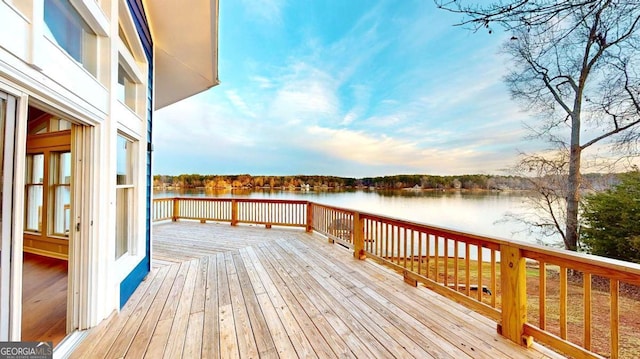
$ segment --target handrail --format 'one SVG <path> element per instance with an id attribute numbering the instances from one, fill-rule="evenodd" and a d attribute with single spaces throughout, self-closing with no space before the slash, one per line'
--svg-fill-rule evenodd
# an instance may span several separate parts
<path id="1" fill-rule="evenodd" d="M 177 197 L 171 198 L 154 199 L 153 214 L 152 221 L 156 222 L 170 219 L 176 221 L 180 219 L 197 220 L 204 222 L 208 221 L 229 222 L 233 225 L 240 223 L 257 224 L 263 224 L 269 227 L 273 225 L 301 227 L 307 227 L 306 210 L 308 202 L 291 200 L 271 199 L 227 198 L 191 197 Z M 171 201 L 171 206 L 166 205 Z"/>
<path id="2" fill-rule="evenodd" d="M 640 286 L 640 265 L 581 253 L 572 252 L 521 242 L 482 236 L 405 220 L 305 201 L 235 198 L 171 198 L 154 200 L 153 221 L 188 219 L 204 221 L 225 221 L 235 225 L 242 223 L 303 227 L 326 236 L 331 243 L 338 243 L 353 250 L 354 257 L 361 259 L 368 257 L 400 272 L 407 283 L 415 286 L 421 283 L 432 290 L 496 321 L 500 333 L 515 342 L 528 347 L 535 340 L 571 356 L 579 358 L 609 356 L 616 359 L 629 341 L 638 340 L 621 331 L 620 315 L 625 306 L 621 306 L 620 284 Z M 593 308 L 603 304 L 606 299 L 609 303 L 609 318 L 593 318 Z M 569 334 L 569 329 L 577 319 L 582 338 Z M 596 336 L 609 338 L 608 346 L 596 340 Z M 576 317 L 574 305 L 580 300 L 581 313 Z M 609 282 L 604 292 L 602 281 L 596 282 L 597 277 Z M 549 294 L 552 287 L 559 288 L 558 296 Z"/>

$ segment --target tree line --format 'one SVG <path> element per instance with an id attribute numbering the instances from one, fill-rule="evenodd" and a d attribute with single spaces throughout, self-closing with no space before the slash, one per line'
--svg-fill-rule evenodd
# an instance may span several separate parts
<path id="1" fill-rule="evenodd" d="M 497 175 L 472 174 L 452 176 L 427 175 L 423 174 L 383 176 L 358 178 L 318 175 L 270 176 L 244 174 L 234 175 L 222 175 L 183 174 L 175 176 L 167 175 L 154 175 L 154 188 L 163 188 L 170 187 L 186 189 L 199 188 L 219 189 L 230 188 L 299 188 L 307 185 L 311 188 L 357 188 L 400 189 L 413 188 L 437 190 L 463 189 L 468 190 L 531 190 L 535 189 L 531 178 L 511 175 L 505 176 Z M 584 181 L 590 185 L 585 187 L 597 190 L 605 189 L 618 182 L 616 174 L 596 174 L 584 174 Z"/>

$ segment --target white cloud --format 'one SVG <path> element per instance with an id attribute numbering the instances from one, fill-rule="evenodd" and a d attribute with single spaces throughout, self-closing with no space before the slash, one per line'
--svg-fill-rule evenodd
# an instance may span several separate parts
<path id="1" fill-rule="evenodd" d="M 271 102 L 268 113 L 270 118 L 276 121 L 289 123 L 310 122 L 315 123 L 320 120 L 331 118 L 337 115 L 340 104 L 336 92 L 334 79 L 327 73 L 304 63 L 297 63 L 290 68 L 290 72 L 284 75 Z"/>
<path id="2" fill-rule="evenodd" d="M 489 172 L 494 173 L 504 167 L 507 162 L 515 158 L 516 154 L 499 153 L 482 150 L 477 143 L 469 143 L 463 146 L 449 147 L 423 147 L 418 142 L 381 135 L 370 134 L 363 131 L 356 131 L 345 129 L 332 129 L 315 126 L 307 127 L 307 133 L 315 140 L 302 142 L 298 145 L 317 151 L 323 152 L 329 157 L 373 167 L 380 167 L 403 168 L 408 172 L 417 173 L 438 173 L 445 174 Z"/>
<path id="3" fill-rule="evenodd" d="M 256 83 L 259 88 L 264 89 L 269 89 L 274 87 L 273 81 L 270 79 L 266 77 L 262 76 L 252 76 L 249 78 L 252 82 Z"/>
<path id="4" fill-rule="evenodd" d="M 227 97 L 234 107 L 241 113 L 251 118 L 257 118 L 256 114 L 250 110 L 246 103 L 238 93 L 237 91 L 233 90 L 228 90 L 224 92 L 227 96 Z"/>
<path id="5" fill-rule="evenodd" d="M 356 110 L 353 110 L 349 112 L 343 117 L 343 119 L 340 123 L 340 125 L 346 126 L 350 125 L 353 121 L 357 119 L 357 114 Z"/>
<path id="6" fill-rule="evenodd" d="M 284 0 L 241 0 L 247 13 L 256 19 L 264 22 L 277 24 L 282 22 L 282 12 L 286 1 Z"/>
<path id="7" fill-rule="evenodd" d="M 196 98 L 192 98 L 182 101 L 158 111 L 154 119 L 154 141 L 157 147 L 170 151 L 184 153 L 191 153 L 195 157 L 204 155 L 209 151 L 222 151 L 234 147 L 250 147 L 256 142 L 252 135 L 252 131 L 247 131 L 251 127 L 247 121 L 230 107 L 219 101 L 203 102 Z"/>

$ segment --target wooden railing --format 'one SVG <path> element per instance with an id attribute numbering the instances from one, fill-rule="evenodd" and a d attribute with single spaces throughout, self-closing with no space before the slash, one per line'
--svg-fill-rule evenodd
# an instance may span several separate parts
<path id="1" fill-rule="evenodd" d="M 176 221 L 180 219 L 223 222 L 230 222 L 233 226 L 239 223 L 256 224 L 263 224 L 268 227 L 275 225 L 282 226 L 307 227 L 307 215 L 308 201 L 249 199 L 213 198 L 163 198 L 154 200 L 154 205 L 152 211 L 152 220 L 156 222 L 170 219 Z"/>
<path id="2" fill-rule="evenodd" d="M 528 347 L 535 340 L 570 356 L 578 358 L 599 357 L 636 357 L 640 352 L 638 332 L 633 324 L 640 310 L 640 302 L 632 296 L 620 295 L 620 287 L 632 291 L 640 286 L 640 265 L 530 244 L 493 238 L 362 212 L 303 201 L 198 198 L 156 199 L 153 210 L 154 220 L 183 219 L 226 221 L 232 224 L 247 223 L 304 227 L 326 236 L 330 242 L 337 243 L 353 250 L 354 257 L 361 259 L 368 257 L 394 269 L 403 275 L 405 282 L 415 286 L 419 283 L 496 321 L 499 333 L 515 342 Z"/>

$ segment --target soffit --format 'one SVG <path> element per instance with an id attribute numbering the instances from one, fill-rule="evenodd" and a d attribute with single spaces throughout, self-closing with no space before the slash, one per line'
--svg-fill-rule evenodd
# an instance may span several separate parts
<path id="1" fill-rule="evenodd" d="M 155 97 L 155 109 L 159 109 L 218 85 L 218 0 L 146 0 L 144 4 L 147 15 L 155 50 L 154 55 L 155 79 L 154 87 Z"/>

